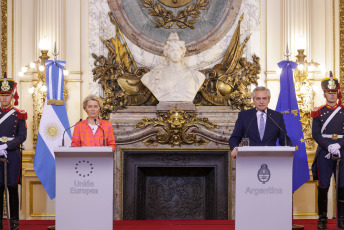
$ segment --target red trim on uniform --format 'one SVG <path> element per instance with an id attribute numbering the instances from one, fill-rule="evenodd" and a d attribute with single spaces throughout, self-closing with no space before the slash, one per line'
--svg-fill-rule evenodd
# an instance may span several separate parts
<path id="1" fill-rule="evenodd" d="M 11 111 L 10 110 L 14 107 L 12 106 L 11 106 L 7 108 L 6 109 L 2 107 L 0 107 L 2 111 L 3 110 L 5 112 Z"/>
<path id="2" fill-rule="evenodd" d="M 338 106 L 338 104 L 337 104 L 333 106 L 327 105 L 326 103 L 326 107 L 331 110 L 335 110 Z"/>
<path id="3" fill-rule="evenodd" d="M 25 110 L 21 110 L 15 107 L 14 106 L 14 111 L 15 109 L 18 113 L 18 115 L 17 115 L 20 120 L 27 120 L 27 112 Z"/>
<path id="4" fill-rule="evenodd" d="M 325 105 L 321 105 L 323 106 L 313 108 L 311 111 L 311 117 L 314 118 L 318 117 L 321 113 L 320 109 L 321 110 L 324 106 L 325 108 Z"/>

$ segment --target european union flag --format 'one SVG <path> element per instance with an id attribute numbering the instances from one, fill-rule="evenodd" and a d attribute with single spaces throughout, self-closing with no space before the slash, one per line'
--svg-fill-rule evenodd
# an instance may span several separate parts
<path id="1" fill-rule="evenodd" d="M 299 109 L 298 107 L 293 77 L 293 69 L 297 68 L 297 63 L 290 61 L 282 61 L 277 64 L 282 70 L 280 77 L 280 93 L 277 105 L 275 109 L 283 114 L 284 120 L 286 127 L 287 133 L 296 149 L 294 156 L 293 163 L 293 192 L 295 191 L 310 179 L 306 150 L 300 117 Z"/>

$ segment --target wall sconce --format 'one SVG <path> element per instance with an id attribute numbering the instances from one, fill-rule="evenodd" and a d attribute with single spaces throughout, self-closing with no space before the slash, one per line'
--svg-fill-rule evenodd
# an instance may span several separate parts
<path id="1" fill-rule="evenodd" d="M 315 93 L 312 87 L 311 83 L 308 78 L 309 73 L 319 73 L 323 69 L 319 63 L 313 61 L 309 62 L 307 61 L 307 57 L 304 53 L 305 49 L 298 49 L 298 55 L 296 55 L 296 62 L 298 63 L 298 67 L 294 71 L 295 89 L 300 112 L 301 122 L 303 127 L 304 137 L 306 145 L 306 149 L 310 150 L 314 149 L 316 145 L 312 136 L 311 118 L 310 113 L 314 106 L 314 99 Z"/>
<path id="2" fill-rule="evenodd" d="M 39 56 L 39 60 L 32 62 L 26 66 L 22 67 L 21 72 L 18 73 L 19 78 L 20 77 L 24 76 L 25 73 L 29 72 L 34 75 L 34 82 L 33 86 L 29 89 L 29 93 L 33 94 L 32 95 L 33 101 L 33 146 L 35 149 L 37 140 L 39 128 L 39 125 L 44 105 L 45 101 L 47 88 L 46 85 L 45 61 L 50 59 L 49 58 L 48 54 L 50 46 L 50 42 L 44 38 L 39 43 L 39 47 L 41 52 L 41 56 Z M 68 94 L 65 86 L 64 94 L 65 99 Z M 64 75 L 67 76 L 68 74 L 68 70 L 64 69 Z M 56 43 L 54 52 L 56 53 Z"/>

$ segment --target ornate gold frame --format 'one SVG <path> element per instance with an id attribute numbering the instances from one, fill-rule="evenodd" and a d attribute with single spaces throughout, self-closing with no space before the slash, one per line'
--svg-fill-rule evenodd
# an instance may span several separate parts
<path id="1" fill-rule="evenodd" d="M 339 49 L 340 47 L 339 67 L 340 75 L 338 76 L 343 76 L 344 74 L 344 0 L 340 0 L 339 5 Z M 344 82 L 344 78 L 342 77 L 340 77 L 340 82 L 342 86 L 343 86 Z M 344 91 L 344 87 L 342 87 L 341 88 L 341 92 L 343 95 Z M 335 20 L 333 23 L 335 24 Z"/>
<path id="2" fill-rule="evenodd" d="M 7 0 L 1 0 L 1 74 L 7 71 L 7 37 L 8 39 L 7 30 L 7 4 Z"/>

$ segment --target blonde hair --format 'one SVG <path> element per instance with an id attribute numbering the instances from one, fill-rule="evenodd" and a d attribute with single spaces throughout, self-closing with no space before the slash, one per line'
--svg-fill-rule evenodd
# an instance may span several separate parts
<path id="1" fill-rule="evenodd" d="M 88 101 L 94 100 L 97 101 L 101 109 L 103 107 L 103 103 L 102 99 L 98 96 L 91 94 L 87 96 L 83 101 L 83 109 L 85 109 L 87 105 Z"/>

